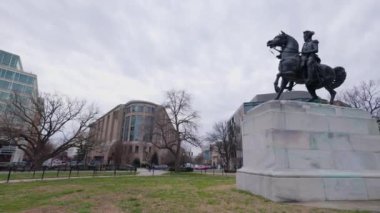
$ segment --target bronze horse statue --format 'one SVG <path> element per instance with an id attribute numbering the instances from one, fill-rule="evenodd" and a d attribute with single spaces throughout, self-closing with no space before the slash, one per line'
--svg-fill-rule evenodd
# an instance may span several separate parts
<path id="1" fill-rule="evenodd" d="M 301 60 L 299 52 L 299 46 L 297 41 L 292 37 L 283 32 L 281 33 L 271 40 L 267 42 L 267 46 L 271 48 L 280 47 L 280 53 L 279 58 L 281 59 L 279 65 L 279 72 L 274 83 L 276 93 L 278 93 L 275 99 L 278 100 L 285 89 L 292 90 L 294 83 L 301 84 L 305 84 L 305 72 L 301 66 Z M 334 104 L 333 103 L 336 93 L 334 89 L 338 87 L 343 83 L 346 78 L 346 73 L 344 67 L 338 67 L 332 68 L 326 65 L 318 63 L 316 66 L 317 70 L 312 77 L 313 81 L 306 83 L 306 87 L 312 98 L 310 101 L 314 101 L 319 99 L 316 94 L 316 90 L 324 87 L 330 94 L 330 104 Z M 280 88 L 278 87 L 278 83 L 280 76 L 282 79 Z"/>

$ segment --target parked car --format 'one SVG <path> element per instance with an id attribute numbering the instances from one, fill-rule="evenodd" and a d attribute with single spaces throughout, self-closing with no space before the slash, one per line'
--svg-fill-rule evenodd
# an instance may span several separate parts
<path id="1" fill-rule="evenodd" d="M 179 171 L 182 172 L 193 172 L 194 169 L 191 167 L 180 167 Z M 175 171 L 175 168 L 173 167 L 171 167 L 167 170 L 171 171 Z"/>
<path id="2" fill-rule="evenodd" d="M 46 160 L 43 164 L 43 166 L 48 168 L 51 169 L 64 166 L 66 165 L 66 162 L 60 161 L 62 160 L 54 159 L 50 159 Z"/>
<path id="3" fill-rule="evenodd" d="M 83 161 L 71 161 L 67 164 L 72 168 L 75 169 L 84 169 L 85 165 Z"/>
<path id="4" fill-rule="evenodd" d="M 207 165 L 195 165 L 194 168 L 196 170 L 206 170 L 211 168 L 211 166 Z"/>

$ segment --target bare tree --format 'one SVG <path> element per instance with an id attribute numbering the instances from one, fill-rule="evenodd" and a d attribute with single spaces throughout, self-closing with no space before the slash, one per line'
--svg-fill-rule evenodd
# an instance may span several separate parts
<path id="1" fill-rule="evenodd" d="M 180 168 L 180 163 L 183 149 L 181 147 L 182 143 L 185 142 L 198 147 L 200 144 L 196 134 L 197 130 L 197 124 L 196 122 L 199 117 L 198 113 L 192 109 L 190 95 L 183 91 L 170 90 L 166 94 L 166 100 L 162 108 L 156 110 L 155 125 L 153 132 L 154 139 L 153 140 L 153 144 L 160 149 L 166 149 L 172 154 L 175 159 L 175 171 L 178 172 Z"/>
<path id="2" fill-rule="evenodd" d="M 232 167 L 232 161 L 235 156 L 236 158 L 236 146 L 237 148 L 236 140 L 232 140 L 229 133 L 228 124 L 226 121 L 222 121 L 214 124 L 213 128 L 213 132 L 207 133 L 206 140 L 207 141 L 215 147 L 223 162 L 226 171 L 231 171 L 235 169 L 233 168 Z"/>
<path id="3" fill-rule="evenodd" d="M 377 119 L 377 121 L 379 124 L 379 130 L 380 128 L 380 84 L 372 80 L 368 81 L 370 82 L 361 82 L 359 86 L 354 86 L 354 87 L 343 92 L 342 94 L 339 98 L 344 102 L 355 108 L 363 109 L 364 110 L 370 113 L 373 117 Z"/>
<path id="4" fill-rule="evenodd" d="M 10 143 L 21 149 L 33 163 L 33 167 L 39 168 L 45 160 L 54 157 L 72 147 L 77 146 L 83 142 L 89 140 L 87 132 L 89 124 L 93 122 L 98 111 L 92 106 L 88 106 L 85 101 L 81 100 L 71 99 L 66 96 L 45 94 L 40 98 L 25 97 L 18 94 L 14 94 L 7 107 L 0 115 L 1 129 L 1 135 Z M 47 147 L 54 147 L 48 150 Z"/>

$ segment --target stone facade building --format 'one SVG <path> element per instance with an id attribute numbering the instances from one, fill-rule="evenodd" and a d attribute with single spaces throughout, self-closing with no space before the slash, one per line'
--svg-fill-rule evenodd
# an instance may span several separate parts
<path id="1" fill-rule="evenodd" d="M 94 162 L 103 165 L 124 165 L 135 164 L 137 161 L 140 164 L 148 164 L 152 163 L 157 164 L 167 164 L 170 160 L 167 151 L 157 149 L 153 144 L 153 140 L 157 140 L 153 134 L 153 130 L 157 113 L 166 113 L 160 105 L 145 101 L 131 101 L 127 103 L 119 105 L 108 112 L 91 125 L 90 133 L 92 137 L 93 148 L 87 157 L 87 163 Z"/>

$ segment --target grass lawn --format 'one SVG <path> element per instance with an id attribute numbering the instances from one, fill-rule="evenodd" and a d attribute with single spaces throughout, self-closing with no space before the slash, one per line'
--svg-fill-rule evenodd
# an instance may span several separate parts
<path id="1" fill-rule="evenodd" d="M 331 210 L 321 209 L 271 202 L 262 198 L 235 189 L 235 177 L 204 175 L 187 173 L 171 175 L 142 177 L 134 176 L 121 176 L 117 177 L 61 180 L 52 181 L 4 184 L 0 184 L 0 212 L 116 212 L 163 212 L 167 213 L 178 212 L 191 212 L 195 213 L 202 212 L 285 212 L 338 212 Z"/>

